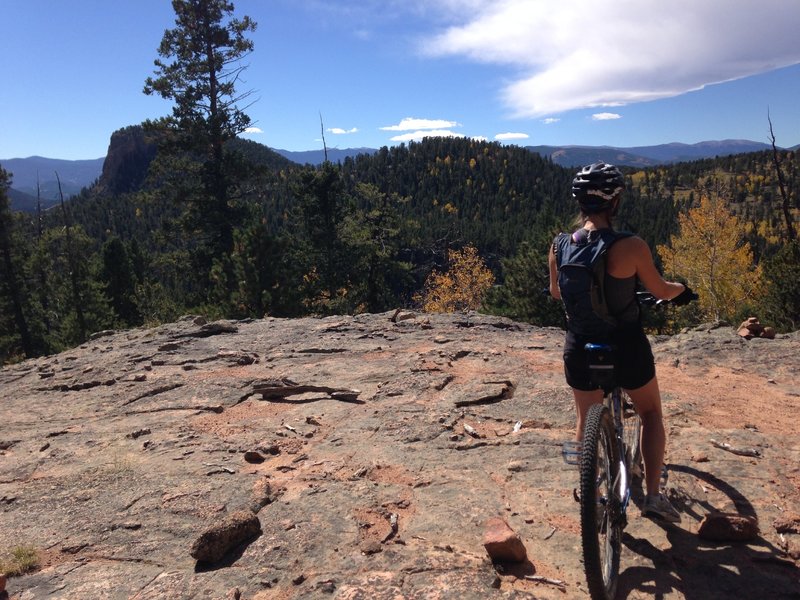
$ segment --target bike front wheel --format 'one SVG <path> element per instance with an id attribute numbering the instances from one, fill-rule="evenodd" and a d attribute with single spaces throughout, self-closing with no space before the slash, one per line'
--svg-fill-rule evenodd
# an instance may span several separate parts
<path id="1" fill-rule="evenodd" d="M 587 415 L 582 445 L 580 469 L 581 528 L 584 568 L 591 597 L 594 600 L 613 600 L 616 592 L 620 561 L 622 531 L 621 504 L 621 482 L 620 459 L 614 424 L 611 414 L 607 407 L 598 404 L 591 407 Z"/>

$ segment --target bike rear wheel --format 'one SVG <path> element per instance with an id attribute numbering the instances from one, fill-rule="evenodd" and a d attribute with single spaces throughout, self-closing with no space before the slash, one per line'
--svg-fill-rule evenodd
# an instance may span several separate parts
<path id="1" fill-rule="evenodd" d="M 587 414 L 582 445 L 580 473 L 581 528 L 584 568 L 592 600 L 613 600 L 616 592 L 620 560 L 622 531 L 620 489 L 620 460 L 613 419 L 608 408 L 603 405 L 593 405 Z"/>
<path id="2" fill-rule="evenodd" d="M 641 420 L 633 405 L 629 397 L 623 392 L 622 399 L 623 423 L 623 441 L 626 455 L 625 460 L 628 471 L 632 477 L 643 477 L 643 472 L 641 446 Z"/>

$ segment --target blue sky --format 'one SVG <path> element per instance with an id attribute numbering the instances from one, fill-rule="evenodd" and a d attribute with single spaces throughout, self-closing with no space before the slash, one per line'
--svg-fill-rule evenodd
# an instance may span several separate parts
<path id="1" fill-rule="evenodd" d="M 256 101 L 247 111 L 258 130 L 244 135 L 270 147 L 297 151 L 322 148 L 320 114 L 328 147 L 378 147 L 430 135 L 458 135 L 525 145 L 597 145 L 630 146 L 726 139 L 769 141 L 767 117 L 770 113 L 779 146 L 800 144 L 800 3 L 796 0 L 677 0 L 617 0 L 602 5 L 590 0 L 234 0 L 237 16 L 247 14 L 259 23 L 241 90 L 253 90 Z M 112 131 L 170 113 L 170 103 L 141 93 L 164 31 L 175 24 L 169 0 L 3 0 L 0 40 L 3 64 L 0 92 L 0 159 L 42 156 L 71 160 L 104 157 Z"/>

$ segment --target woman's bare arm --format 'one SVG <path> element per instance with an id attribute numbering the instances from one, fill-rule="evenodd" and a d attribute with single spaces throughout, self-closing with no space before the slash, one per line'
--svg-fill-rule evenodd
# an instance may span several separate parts
<path id="1" fill-rule="evenodd" d="M 549 290 L 552 297 L 556 299 L 561 299 L 561 295 L 558 286 L 558 275 L 555 255 L 553 245 L 551 244 L 548 257 L 549 271 Z"/>
<path id="2" fill-rule="evenodd" d="M 674 298 L 684 291 L 685 287 L 682 283 L 666 281 L 658 271 L 654 263 L 651 251 L 647 243 L 637 237 L 629 238 L 631 244 L 635 261 L 636 271 L 636 275 L 649 292 L 660 299 L 667 300 Z"/>

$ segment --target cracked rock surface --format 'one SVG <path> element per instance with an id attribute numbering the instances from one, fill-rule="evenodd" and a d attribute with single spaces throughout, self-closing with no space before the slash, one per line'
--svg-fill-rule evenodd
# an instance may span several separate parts
<path id="1" fill-rule="evenodd" d="M 153 329 L 102 333 L 79 348 L 0 369 L 0 557 L 18 545 L 37 549 L 39 570 L 7 579 L 11 599 L 316 598 L 587 598 L 581 562 L 578 506 L 572 498 L 578 472 L 561 461 L 561 442 L 573 438 L 574 408 L 561 371 L 562 332 L 480 315 L 426 315 L 407 311 L 374 315 L 206 323 L 191 317 Z M 668 430 L 669 495 L 684 517 L 681 525 L 665 526 L 646 519 L 631 505 L 621 569 L 620 598 L 798 598 L 800 528 L 791 526 L 800 505 L 800 436 L 795 425 L 800 403 L 796 382 L 800 336 L 796 333 L 769 340 L 740 338 L 732 328 L 706 328 L 653 340 Z M 524 543 L 528 562 L 517 569 L 492 564 L 483 545 L 486 523 L 502 518 Z M 716 511 L 758 520 L 759 534 L 747 542 L 711 542 L 696 535 L 700 522 Z M 199 537 L 228 523 L 248 525 L 243 540 L 199 563 L 190 554 Z M 641 502 L 641 488 L 634 488 L 634 504 Z"/>

